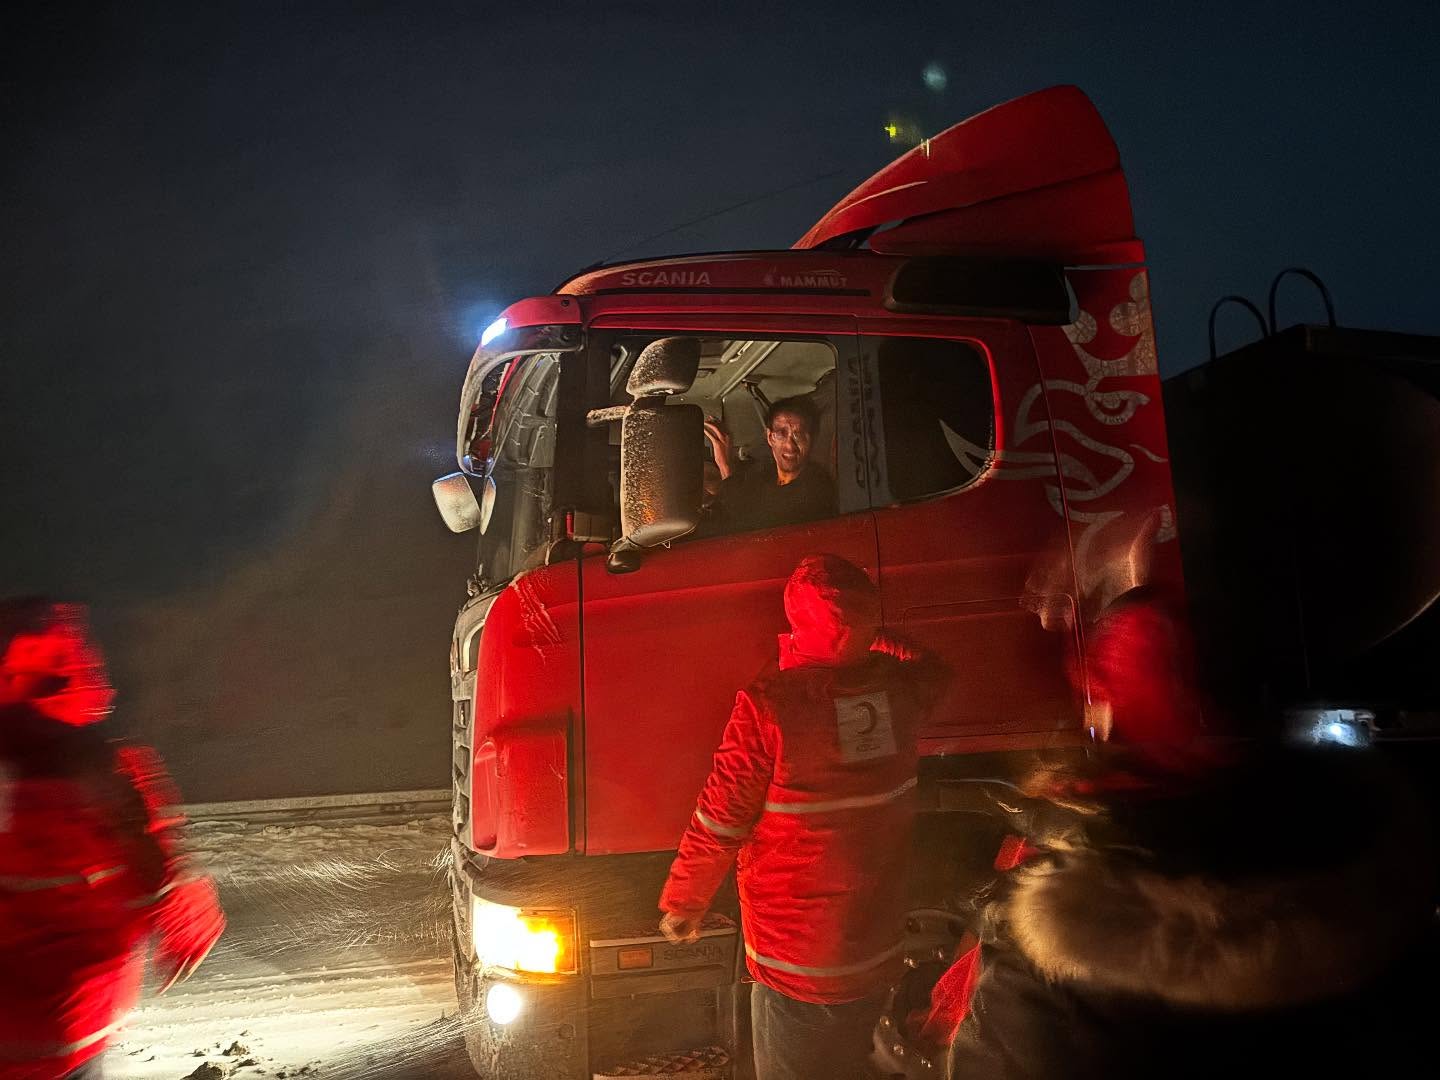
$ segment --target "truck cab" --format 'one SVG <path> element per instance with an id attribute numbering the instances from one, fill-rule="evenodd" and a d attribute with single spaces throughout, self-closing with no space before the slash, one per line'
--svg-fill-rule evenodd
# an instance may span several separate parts
<path id="1" fill-rule="evenodd" d="M 722 898 L 699 944 L 672 946 L 657 934 L 658 892 L 737 693 L 775 656 L 783 583 L 803 555 L 834 552 L 864 568 L 880 586 L 885 630 L 938 655 L 956 674 L 922 738 L 921 807 L 938 812 L 964 802 L 967 779 L 1005 776 L 1038 753 L 1070 753 L 1086 744 L 1085 625 L 1099 604 L 1143 580 L 1179 589 L 1180 572 L 1166 438 L 1145 272 L 1116 149 L 1093 106 L 1078 89 L 1058 87 L 996 107 L 922 144 L 849 194 L 791 249 L 687 256 L 591 268 L 546 295 L 513 303 L 486 332 L 464 379 L 457 432 L 458 472 L 436 481 L 436 499 L 451 529 L 479 531 L 477 566 L 456 624 L 451 653 L 454 807 L 453 874 L 456 980 L 472 1059 L 484 1075 L 579 1077 L 684 1065 L 698 1075 L 744 1075 L 744 970 L 732 899 Z M 764 416 L 776 401 L 805 401 L 809 477 L 832 495 L 803 520 L 775 524 L 732 504 L 734 485 L 718 485 L 707 422 L 728 432 L 733 471 L 774 469 Z M 917 883 L 917 904 L 943 904 Z"/>

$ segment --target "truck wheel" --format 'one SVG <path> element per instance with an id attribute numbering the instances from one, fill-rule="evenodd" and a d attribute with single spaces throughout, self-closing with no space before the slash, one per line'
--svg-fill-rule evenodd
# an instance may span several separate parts
<path id="1" fill-rule="evenodd" d="M 477 1007 L 476 988 L 477 983 L 475 966 L 469 962 L 460 944 L 453 918 L 450 925 L 451 941 L 452 969 L 462 1035 L 471 1067 L 480 1075 L 478 1062 L 485 1059 L 486 1055 L 478 1040 L 478 1023 L 481 1018 Z"/>
<path id="2" fill-rule="evenodd" d="M 463 956 L 454 927 L 452 922 L 451 928 L 452 950 L 452 970 L 457 1001 L 461 1014 L 469 1013 L 474 1007 L 474 969 Z"/>

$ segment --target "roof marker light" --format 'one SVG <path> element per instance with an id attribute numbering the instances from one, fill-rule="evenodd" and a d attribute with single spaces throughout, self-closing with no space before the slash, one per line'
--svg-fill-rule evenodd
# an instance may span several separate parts
<path id="1" fill-rule="evenodd" d="M 492 322 L 483 332 L 480 339 L 480 344 L 482 347 L 486 346 L 497 337 L 504 333 L 508 327 L 507 319 L 503 315 Z"/>

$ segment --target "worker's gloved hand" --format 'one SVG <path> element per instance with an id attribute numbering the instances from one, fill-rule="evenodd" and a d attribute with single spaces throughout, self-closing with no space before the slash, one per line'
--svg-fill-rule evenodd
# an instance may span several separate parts
<path id="1" fill-rule="evenodd" d="M 157 903 L 154 918 L 156 937 L 154 964 L 162 983 L 160 993 L 188 977 L 204 959 L 223 933 L 226 923 L 214 885 L 209 877 L 197 874 L 188 874 L 179 879 Z"/>
<path id="2" fill-rule="evenodd" d="M 660 930 L 669 941 L 676 944 L 692 943 L 699 940 L 701 925 L 705 912 L 689 913 L 665 912 L 660 921 Z"/>

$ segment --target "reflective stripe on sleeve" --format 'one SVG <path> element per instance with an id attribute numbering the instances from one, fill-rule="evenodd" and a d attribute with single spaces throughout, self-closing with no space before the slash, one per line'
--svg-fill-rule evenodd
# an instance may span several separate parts
<path id="1" fill-rule="evenodd" d="M 917 786 L 918 778 L 912 777 L 891 791 L 875 795 L 858 796 L 818 802 L 780 802 L 768 801 L 763 805 L 766 812 L 797 814 L 808 814 L 880 806 L 894 801 Z"/>
<path id="2" fill-rule="evenodd" d="M 747 943 L 746 954 L 759 965 L 792 974 L 809 977 L 838 977 L 862 973 L 890 960 L 902 954 L 904 946 L 903 942 L 897 942 L 894 946 L 868 959 L 852 964 L 829 967 L 808 966 L 796 964 L 767 957 L 759 954 Z"/>
<path id="3" fill-rule="evenodd" d="M 159 889 L 152 893 L 127 902 L 126 906 L 134 909 L 145 908 L 157 904 L 183 882 L 177 881 L 170 881 L 163 885 Z"/>
<path id="4" fill-rule="evenodd" d="M 123 872 L 126 868 L 122 866 L 115 866 L 88 873 L 51 877 L 28 877 L 5 875 L 0 875 L 0 890 L 16 892 L 26 892 L 41 891 L 75 885 L 91 886 Z"/>
<path id="5" fill-rule="evenodd" d="M 120 1029 L 125 1023 L 123 1019 L 112 1023 L 78 1040 L 67 1044 L 55 1043 L 24 1043 L 0 1042 L 0 1061 L 25 1062 L 55 1058 L 66 1058 L 106 1039 Z"/>
<path id="6" fill-rule="evenodd" d="M 749 834 L 750 828 L 739 828 L 722 825 L 714 821 L 697 808 L 694 813 L 696 818 L 706 830 L 719 837 L 735 839 L 743 838 Z"/>

